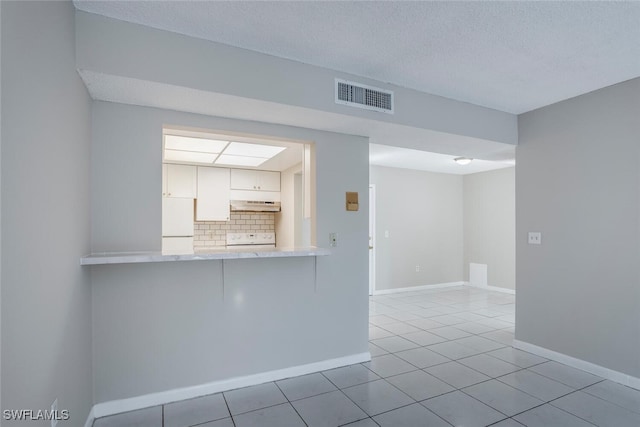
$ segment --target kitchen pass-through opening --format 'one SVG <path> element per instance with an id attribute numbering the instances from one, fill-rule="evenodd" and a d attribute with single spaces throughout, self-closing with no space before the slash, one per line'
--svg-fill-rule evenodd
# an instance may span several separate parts
<path id="1" fill-rule="evenodd" d="M 242 248 L 286 248 L 315 246 L 315 145 L 308 141 L 298 141 L 268 136 L 197 129 L 173 126 L 163 128 L 162 145 L 162 249 L 164 253 L 190 253 Z"/>

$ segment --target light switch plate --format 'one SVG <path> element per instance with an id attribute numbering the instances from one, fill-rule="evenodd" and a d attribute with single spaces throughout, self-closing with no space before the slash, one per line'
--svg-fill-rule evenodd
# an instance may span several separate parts
<path id="1" fill-rule="evenodd" d="M 541 243 L 541 232 L 529 232 L 528 235 L 528 244 L 540 245 Z"/>
<path id="2" fill-rule="evenodd" d="M 336 247 L 337 245 L 337 233 L 330 233 L 329 239 L 330 241 L 330 247 Z"/>

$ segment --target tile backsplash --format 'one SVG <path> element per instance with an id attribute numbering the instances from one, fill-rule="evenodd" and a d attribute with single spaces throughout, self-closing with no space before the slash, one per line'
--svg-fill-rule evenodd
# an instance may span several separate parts
<path id="1" fill-rule="evenodd" d="M 275 232 L 275 214 L 267 212 L 240 212 L 238 213 L 231 213 L 229 221 L 196 221 L 194 224 L 194 247 L 201 247 L 226 246 L 226 232 L 241 233 Z"/>

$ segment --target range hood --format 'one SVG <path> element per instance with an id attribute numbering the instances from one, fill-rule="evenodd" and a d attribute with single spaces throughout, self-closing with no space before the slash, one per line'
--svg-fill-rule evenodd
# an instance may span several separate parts
<path id="1" fill-rule="evenodd" d="M 281 203 L 278 201 L 260 201 L 238 200 L 231 200 L 230 202 L 231 212 L 280 212 L 281 208 Z"/>

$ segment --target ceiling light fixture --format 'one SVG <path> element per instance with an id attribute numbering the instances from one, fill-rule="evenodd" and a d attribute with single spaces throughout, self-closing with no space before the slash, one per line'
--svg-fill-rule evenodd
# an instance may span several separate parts
<path id="1" fill-rule="evenodd" d="M 230 142 L 220 156 L 216 159 L 215 164 L 224 165 L 232 165 L 252 167 L 256 167 L 260 165 L 281 152 L 287 147 L 237 142 Z"/>
<path id="2" fill-rule="evenodd" d="M 259 157 L 267 159 L 273 157 L 282 151 L 286 149 L 286 147 L 248 143 L 236 142 L 230 142 L 222 154 L 240 156 Z"/>
<path id="3" fill-rule="evenodd" d="M 217 154 L 213 153 L 197 152 L 189 151 L 173 150 L 165 149 L 164 156 L 164 161 L 172 161 L 185 162 L 196 163 L 211 164 L 217 158 Z"/>
<path id="4" fill-rule="evenodd" d="M 187 163 L 212 164 L 216 165 L 250 167 L 256 167 L 276 156 L 288 147 L 257 143 L 248 143 L 188 136 L 165 134 L 164 139 L 164 161 Z"/>
<path id="5" fill-rule="evenodd" d="M 244 156 L 234 155 L 222 154 L 215 160 L 215 164 L 219 165 L 238 166 L 256 167 L 268 160 L 267 158 L 255 157 Z"/>
<path id="6" fill-rule="evenodd" d="M 458 157 L 453 159 L 457 164 L 462 165 L 466 165 L 470 164 L 473 159 L 472 158 L 462 157 Z"/>
<path id="7" fill-rule="evenodd" d="M 165 135 L 165 149 L 170 150 L 175 150 L 197 152 L 219 154 L 228 145 L 228 141 L 215 140 L 202 138 L 188 137 L 173 135 Z"/>

